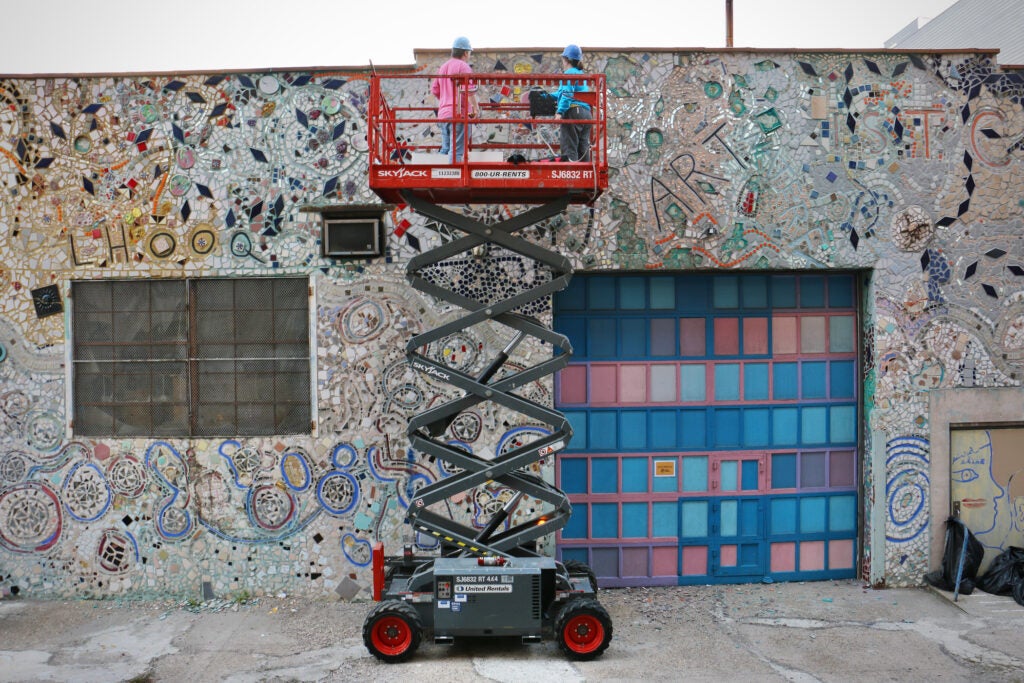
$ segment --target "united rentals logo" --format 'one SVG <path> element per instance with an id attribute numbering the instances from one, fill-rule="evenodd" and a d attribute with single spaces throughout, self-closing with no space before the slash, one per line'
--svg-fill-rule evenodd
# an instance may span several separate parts
<path id="1" fill-rule="evenodd" d="M 427 169 L 409 169 L 404 167 L 397 169 L 379 169 L 377 173 L 378 177 L 389 178 L 428 178 Z"/>
<path id="2" fill-rule="evenodd" d="M 451 375 L 440 370 L 435 367 L 427 365 L 418 361 L 412 361 L 413 368 L 426 374 L 435 377 L 444 381 L 450 381 Z"/>

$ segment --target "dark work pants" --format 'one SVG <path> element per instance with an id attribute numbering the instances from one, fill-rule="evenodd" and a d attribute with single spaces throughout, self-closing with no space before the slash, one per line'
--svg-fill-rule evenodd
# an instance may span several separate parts
<path id="1" fill-rule="evenodd" d="M 561 161 L 590 161 L 590 144 L 591 124 L 565 123 L 566 120 L 579 119 L 587 120 L 593 118 L 589 108 L 578 106 L 572 106 L 563 114 L 560 135 L 560 147 Z"/>

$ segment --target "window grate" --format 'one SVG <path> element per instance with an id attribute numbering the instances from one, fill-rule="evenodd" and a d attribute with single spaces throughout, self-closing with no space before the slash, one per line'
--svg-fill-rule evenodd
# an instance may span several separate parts
<path id="1" fill-rule="evenodd" d="M 142 281 L 85 281 L 72 283 L 73 414 L 76 433 L 85 436 L 138 436 L 142 437 L 266 435 L 308 433 L 311 421 L 309 314 L 309 279 L 291 278 L 221 278 Z"/>

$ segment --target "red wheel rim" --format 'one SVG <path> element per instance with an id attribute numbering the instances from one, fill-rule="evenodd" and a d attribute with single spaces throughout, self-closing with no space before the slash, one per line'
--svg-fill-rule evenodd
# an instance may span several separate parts
<path id="1" fill-rule="evenodd" d="M 377 621 L 374 625 L 371 634 L 372 641 L 375 648 L 383 654 L 392 656 L 401 654 L 407 650 L 412 641 L 412 631 L 405 620 L 396 616 L 385 616 Z"/>
<path id="2" fill-rule="evenodd" d="M 604 629 L 599 619 L 589 614 L 581 614 L 570 619 L 563 629 L 563 634 L 566 645 L 574 652 L 582 654 L 593 652 L 601 645 L 604 639 Z"/>

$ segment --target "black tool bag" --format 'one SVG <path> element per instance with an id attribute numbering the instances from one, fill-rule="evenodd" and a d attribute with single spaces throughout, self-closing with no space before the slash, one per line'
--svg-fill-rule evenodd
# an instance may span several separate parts
<path id="1" fill-rule="evenodd" d="M 528 94 L 529 95 L 530 117 L 553 116 L 556 111 L 557 98 L 541 90 L 530 90 Z"/>

